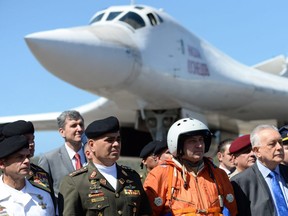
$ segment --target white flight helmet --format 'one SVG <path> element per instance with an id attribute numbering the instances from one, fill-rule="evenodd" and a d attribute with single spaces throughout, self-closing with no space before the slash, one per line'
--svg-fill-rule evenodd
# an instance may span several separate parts
<path id="1" fill-rule="evenodd" d="M 201 135 L 204 137 L 205 147 L 205 152 L 208 152 L 211 142 L 212 135 L 210 131 L 206 125 L 200 121 L 196 119 L 190 118 L 184 118 L 175 122 L 170 128 L 167 135 L 167 140 L 168 148 L 170 152 L 173 156 L 180 156 L 182 153 L 183 149 L 184 139 L 188 137 L 189 136 Z"/>

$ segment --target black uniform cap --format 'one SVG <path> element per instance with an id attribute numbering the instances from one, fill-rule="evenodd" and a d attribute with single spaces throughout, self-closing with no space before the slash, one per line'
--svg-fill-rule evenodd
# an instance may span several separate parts
<path id="1" fill-rule="evenodd" d="M 6 138 L 0 142 L 0 158 L 3 158 L 8 156 L 22 149 L 23 148 L 29 148 L 29 144 L 28 141 L 25 136 L 21 135 L 17 135 L 10 137 Z"/>
<path id="2" fill-rule="evenodd" d="M 153 154 L 157 143 L 159 141 L 152 141 L 150 142 L 144 146 L 140 153 L 140 158 L 143 158 L 144 159 L 148 157 L 148 156 Z"/>
<path id="3" fill-rule="evenodd" d="M 160 153 L 165 149 L 168 149 L 168 146 L 166 141 L 162 140 L 163 141 L 154 141 L 156 142 L 156 146 L 154 151 L 154 155 L 155 153 L 156 155 Z"/>
<path id="4" fill-rule="evenodd" d="M 34 134 L 34 127 L 32 123 L 33 122 L 28 121 L 20 120 L 6 124 L 3 128 L 2 133 L 5 137 L 9 137 L 17 135 L 32 134 Z"/>
<path id="5" fill-rule="evenodd" d="M 113 116 L 111 116 L 105 119 L 97 120 L 88 125 L 85 131 L 85 135 L 90 139 L 94 139 L 99 137 L 107 133 L 113 133 L 119 131 L 120 127 L 119 126 L 119 122 L 117 118 Z"/>

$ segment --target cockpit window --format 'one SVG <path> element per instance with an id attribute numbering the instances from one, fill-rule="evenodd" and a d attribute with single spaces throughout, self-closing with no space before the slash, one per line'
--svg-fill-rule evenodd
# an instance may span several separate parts
<path id="1" fill-rule="evenodd" d="M 143 19 L 136 13 L 132 12 L 129 12 L 123 16 L 120 20 L 121 21 L 125 22 L 133 27 L 133 28 L 138 29 L 145 26 L 145 23 Z"/>
<path id="2" fill-rule="evenodd" d="M 162 23 L 163 21 L 162 17 L 156 13 L 157 16 L 160 22 Z"/>
<path id="3" fill-rule="evenodd" d="M 155 17 L 152 13 L 150 13 L 146 15 L 148 16 L 148 17 L 152 26 L 153 26 L 157 25 L 157 21 Z"/>
<path id="4" fill-rule="evenodd" d="M 105 13 L 102 13 L 100 14 L 93 19 L 90 23 L 91 24 L 95 22 L 97 22 L 101 20 L 104 14 Z"/>
<path id="5" fill-rule="evenodd" d="M 122 12 L 123 11 L 120 11 L 116 12 L 110 12 L 106 20 L 112 20 Z"/>

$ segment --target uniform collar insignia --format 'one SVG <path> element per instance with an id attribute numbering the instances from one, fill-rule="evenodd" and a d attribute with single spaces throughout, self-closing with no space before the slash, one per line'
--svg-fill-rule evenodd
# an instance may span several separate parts
<path id="1" fill-rule="evenodd" d="M 94 179 L 95 178 L 97 174 L 96 170 L 93 170 L 89 178 L 90 179 Z"/>
<path id="2" fill-rule="evenodd" d="M 100 179 L 100 182 L 102 185 L 106 185 L 107 183 L 106 179 Z"/>
<path id="3" fill-rule="evenodd" d="M 120 184 L 122 184 L 122 186 L 125 182 L 126 181 L 122 178 L 119 179 Z"/>

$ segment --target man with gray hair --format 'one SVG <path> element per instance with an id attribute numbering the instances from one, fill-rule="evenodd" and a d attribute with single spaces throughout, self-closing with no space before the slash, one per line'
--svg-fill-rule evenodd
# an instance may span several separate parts
<path id="1" fill-rule="evenodd" d="M 259 125 L 254 129 L 250 135 L 251 145 L 252 143 L 252 149 L 257 159 L 255 164 L 245 170 L 237 175 L 231 178 L 231 181 L 233 186 L 238 208 L 238 215 L 242 216 L 265 215 L 279 215 L 277 216 L 287 215 L 288 209 L 287 205 L 288 191 L 287 182 L 288 184 L 288 167 L 280 164 L 284 157 L 283 147 L 281 135 L 279 133 L 277 128 L 271 125 Z"/>
<path id="2" fill-rule="evenodd" d="M 45 170 L 49 173 L 53 181 L 53 186 L 56 198 L 58 195 L 60 182 L 64 176 L 82 167 L 82 164 L 86 163 L 86 158 L 84 153 L 81 139 L 84 132 L 84 119 L 78 111 L 73 110 L 69 110 L 61 113 L 59 117 L 57 118 L 58 130 L 60 134 L 64 140 L 64 145 L 45 154 L 40 157 L 38 164 Z"/>

